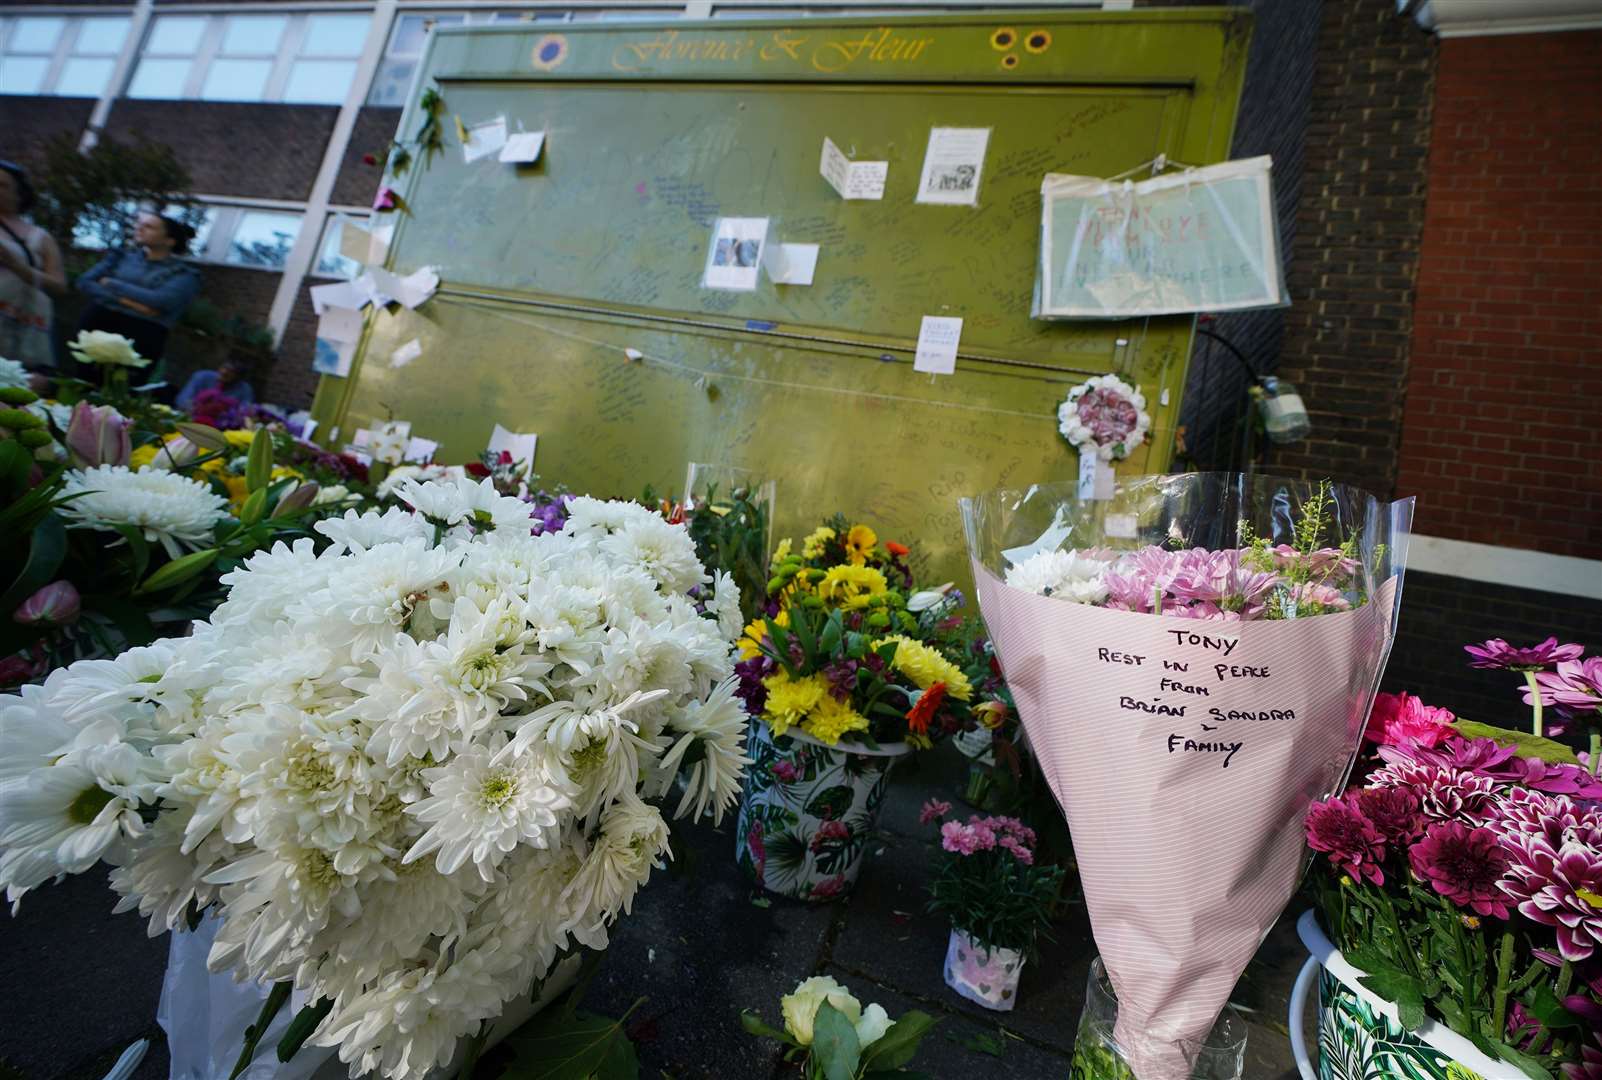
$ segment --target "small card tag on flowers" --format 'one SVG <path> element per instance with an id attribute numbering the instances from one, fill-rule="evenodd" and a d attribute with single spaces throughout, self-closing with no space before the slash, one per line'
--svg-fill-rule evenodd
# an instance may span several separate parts
<path id="1" fill-rule="evenodd" d="M 1085 452 L 1080 455 L 1077 495 L 1080 500 L 1110 500 L 1115 493 L 1116 475 L 1111 463 L 1101 460 L 1094 452 Z"/>
<path id="2" fill-rule="evenodd" d="M 961 317 L 946 317 L 924 316 L 922 320 L 915 356 L 914 371 L 935 374 L 953 374 L 963 321 Z"/>

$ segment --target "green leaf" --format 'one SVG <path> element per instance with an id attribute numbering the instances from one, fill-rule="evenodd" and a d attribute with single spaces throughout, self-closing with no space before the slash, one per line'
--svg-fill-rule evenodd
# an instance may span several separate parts
<path id="1" fill-rule="evenodd" d="M 1503 1043 L 1496 1043 L 1496 1050 L 1501 1059 L 1516 1067 L 1533 1080 L 1554 1080 L 1554 1074 L 1537 1059 Z"/>
<path id="2" fill-rule="evenodd" d="M 19 489 L 24 485 L 34 459 L 31 453 L 13 439 L 0 440 L 0 487 L 7 491 Z"/>
<path id="3" fill-rule="evenodd" d="M 185 555 L 162 566 L 132 591 L 137 595 L 149 593 L 172 587 L 189 580 L 206 570 L 216 559 L 220 553 L 219 549 L 210 548 Z"/>
<path id="4" fill-rule="evenodd" d="M 191 443 L 201 450 L 217 452 L 226 452 L 230 445 L 222 431 L 208 425 L 187 421 L 182 421 L 175 424 L 177 431 Z"/>
<path id="5" fill-rule="evenodd" d="M 126 540 L 134 559 L 132 578 L 136 582 L 143 579 L 147 574 L 150 558 L 150 548 L 140 529 L 127 524 L 115 523 L 112 527 Z"/>
<path id="6" fill-rule="evenodd" d="M 638 1063 L 632 1045 L 624 1033 L 620 1021 L 579 1010 L 567 1019 L 557 1010 L 547 1010 L 508 1037 L 503 1045 L 513 1052 L 514 1058 L 501 1075 L 500 1080 L 638 1080 Z"/>
<path id="7" fill-rule="evenodd" d="M 860 1048 L 854 1026 L 842 1013 L 825 1000 L 818 1009 L 813 1026 L 812 1058 L 822 1069 L 827 1080 L 854 1080 L 860 1058 Z"/>
<path id="8" fill-rule="evenodd" d="M 246 474 L 247 489 L 253 493 L 264 489 L 269 482 L 273 465 L 273 447 L 271 435 L 266 426 L 257 428 L 248 452 Z"/>
<path id="9" fill-rule="evenodd" d="M 936 1024 L 935 1018 L 923 1012 L 915 1010 L 908 1012 L 890 1026 L 882 1037 L 868 1046 L 863 1056 L 863 1063 L 873 1070 L 895 1070 L 908 1063 L 915 1056 L 920 1042 Z"/>
<path id="10" fill-rule="evenodd" d="M 29 539 L 28 555 L 17 575 L 0 597 L 0 617 L 8 617 L 15 608 L 40 588 L 51 582 L 66 557 L 67 543 L 65 525 L 56 514 L 48 514 L 34 529 Z"/>
<path id="11" fill-rule="evenodd" d="M 838 648 L 841 642 L 843 634 L 843 622 L 841 612 L 835 610 L 825 624 L 819 638 L 819 647 L 821 651 L 832 655 Z"/>
<path id="12" fill-rule="evenodd" d="M 1467 738 L 1490 738 L 1500 745 L 1515 747 L 1521 757 L 1534 757 L 1544 762 L 1566 764 L 1579 764 L 1579 760 L 1572 750 L 1560 743 L 1528 733 L 1461 719 L 1456 719 L 1451 726 Z"/>
<path id="13" fill-rule="evenodd" d="M 323 998 L 317 1002 L 302 1007 L 288 1025 L 277 1046 L 277 1057 L 282 1062 L 288 1062 L 314 1032 L 317 1027 L 331 1011 L 334 1005 L 334 998 Z"/>
<path id="14" fill-rule="evenodd" d="M 1399 1022 L 1409 1031 L 1415 1030 L 1423 1024 L 1425 1018 L 1424 997 L 1420 984 L 1411 976 L 1398 972 L 1378 972 L 1361 977 L 1360 983 L 1386 1000 L 1394 1002 L 1397 1008 Z"/>
<path id="15" fill-rule="evenodd" d="M 257 488 L 251 493 L 242 506 L 238 516 L 242 526 L 251 526 L 260 520 L 265 509 L 268 492 L 265 488 Z"/>
<path id="16" fill-rule="evenodd" d="M 1527 1012 L 1546 1027 L 1556 1029 L 1580 1025 L 1581 1019 L 1565 1008 L 1549 983 L 1540 982 L 1524 994 L 1523 1001 Z"/>
<path id="17" fill-rule="evenodd" d="M 798 1045 L 795 1041 L 787 1032 L 774 1028 L 763 1021 L 758 1014 L 750 1010 L 744 1010 L 740 1015 L 741 1024 L 745 1031 L 755 1036 L 775 1039 L 790 1045 Z"/>

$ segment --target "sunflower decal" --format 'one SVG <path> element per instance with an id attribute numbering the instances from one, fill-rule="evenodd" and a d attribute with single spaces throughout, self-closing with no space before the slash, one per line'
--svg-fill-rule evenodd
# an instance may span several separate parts
<path id="1" fill-rule="evenodd" d="M 547 71 L 555 69 L 565 60 L 568 54 L 568 42 L 563 34 L 548 34 L 537 40 L 532 53 L 532 62 L 535 69 Z"/>
<path id="2" fill-rule="evenodd" d="M 1015 53 L 1010 53 L 1002 57 L 1001 63 L 1004 69 L 1011 69 L 1017 67 L 1019 62 L 1019 58 Z"/>
<path id="3" fill-rule="evenodd" d="M 1008 27 L 995 29 L 990 38 L 991 47 L 998 51 L 1005 51 L 1011 48 L 1017 41 L 1017 33 L 1015 29 Z"/>
<path id="4" fill-rule="evenodd" d="M 1048 30 L 1042 28 L 1031 31 L 1025 39 L 1025 49 L 1032 54 L 1039 54 L 1044 52 L 1051 46 L 1052 36 Z"/>

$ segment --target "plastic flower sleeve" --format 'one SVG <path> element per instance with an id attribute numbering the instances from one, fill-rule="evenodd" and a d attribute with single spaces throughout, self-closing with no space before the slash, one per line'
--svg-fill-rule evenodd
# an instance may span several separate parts
<path id="1" fill-rule="evenodd" d="M 1118 1047 L 1139 1080 L 1182 1080 L 1242 972 L 1297 884 L 1304 860 L 1302 820 L 1310 803 L 1340 789 L 1350 768 L 1393 639 L 1412 508 L 1411 499 L 1386 504 L 1357 489 L 1232 473 L 1140 477 L 1119 483 L 1112 499 L 1080 502 L 1071 483 L 992 493 L 961 501 L 979 603 L 1026 732 L 1069 825 L 1097 944 L 1119 999 Z"/>

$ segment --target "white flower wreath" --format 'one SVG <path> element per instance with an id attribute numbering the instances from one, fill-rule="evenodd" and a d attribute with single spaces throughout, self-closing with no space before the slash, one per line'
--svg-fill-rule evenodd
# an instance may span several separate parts
<path id="1" fill-rule="evenodd" d="M 1058 410 L 1060 432 L 1081 453 L 1092 452 L 1103 461 L 1123 459 L 1136 447 L 1144 442 L 1151 425 L 1151 418 L 1145 410 L 1145 398 L 1138 390 L 1115 375 L 1108 374 L 1093 377 L 1071 390 Z"/>

